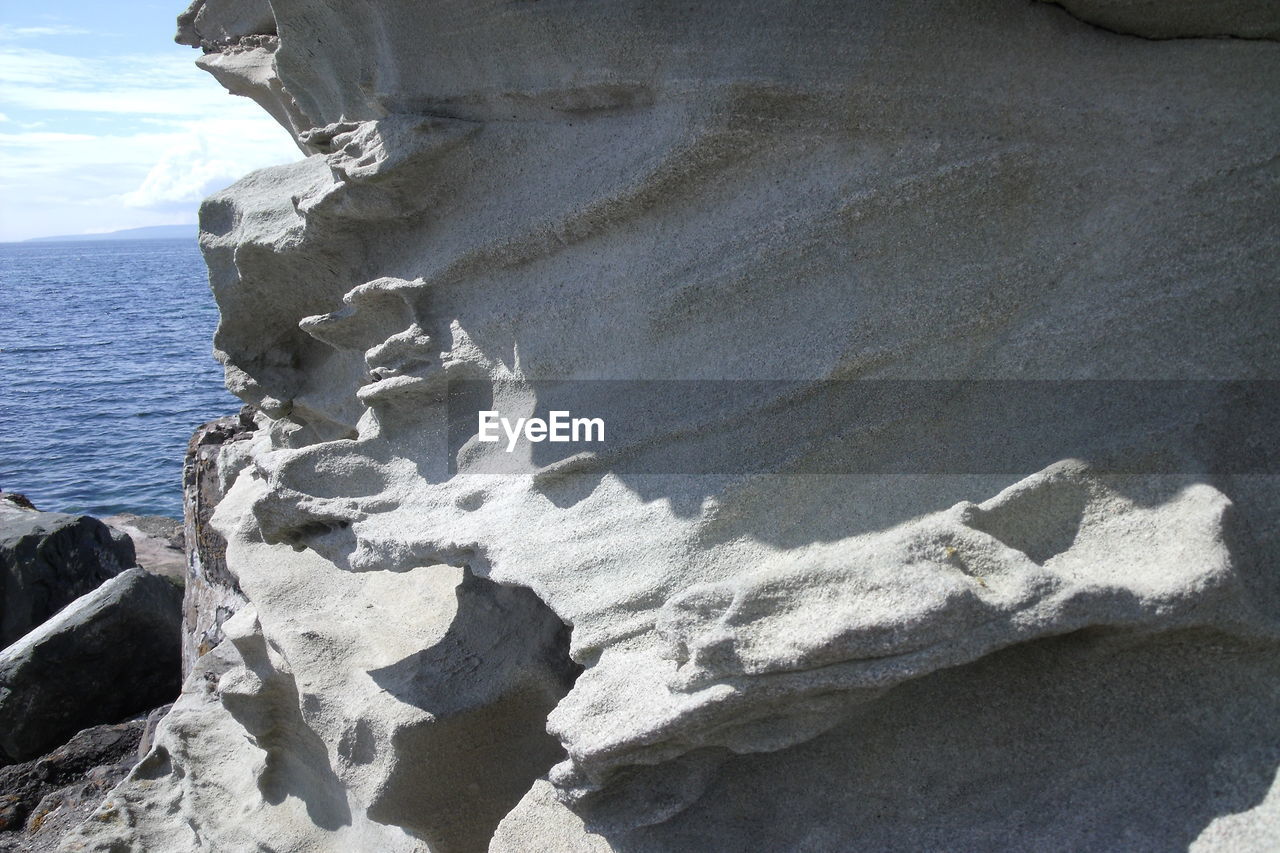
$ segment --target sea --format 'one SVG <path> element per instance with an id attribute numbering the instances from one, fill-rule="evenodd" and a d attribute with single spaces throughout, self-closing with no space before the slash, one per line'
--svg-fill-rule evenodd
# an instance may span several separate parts
<path id="1" fill-rule="evenodd" d="M 182 517 L 182 462 L 189 437 L 201 423 L 238 411 L 241 403 L 224 389 L 222 370 L 210 353 L 218 316 L 195 238 L 77 242 L 0 243 L 0 490 L 24 493 L 39 509 L 102 515 L 128 513 Z"/>

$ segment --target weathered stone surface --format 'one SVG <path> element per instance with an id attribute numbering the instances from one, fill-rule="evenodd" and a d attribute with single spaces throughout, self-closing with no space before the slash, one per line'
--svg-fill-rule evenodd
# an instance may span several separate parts
<path id="1" fill-rule="evenodd" d="M 7 646 L 40 624 L 70 602 L 135 564 L 135 549 L 128 536 L 91 517 L 38 511 L 10 501 L 0 501 L 0 646 Z"/>
<path id="2" fill-rule="evenodd" d="M 194 0 L 188 9 L 178 17 L 177 42 L 195 47 L 206 47 L 210 49 L 238 45 L 244 37 L 276 35 L 275 21 L 269 0 Z"/>
<path id="3" fill-rule="evenodd" d="M 197 660 L 172 711 L 160 723 L 151 752 L 74 837 L 69 849 L 245 849 L 262 843 L 274 849 L 312 850 L 483 851 L 499 820 L 564 753 L 545 729 L 545 716 L 570 686 L 577 669 L 567 658 L 565 628 L 528 590 L 502 588 L 449 566 L 422 567 L 404 574 L 386 573 L 369 583 L 333 568 L 309 553 L 287 554 L 274 577 L 256 579 L 280 590 L 323 578 L 304 607 L 256 611 L 252 604 L 224 623 L 227 640 Z"/>
<path id="4" fill-rule="evenodd" d="M 189 442 L 184 464 L 184 506 L 185 580 L 183 609 L 182 674 L 188 676 L 196 659 L 216 646 L 222 639 L 221 624 L 244 605 L 245 599 L 234 576 L 227 568 L 225 557 L 225 539 L 208 524 L 213 511 L 229 483 L 247 463 L 247 457 L 236 453 L 238 442 L 250 437 L 255 428 L 250 411 L 244 410 L 239 415 L 219 419 L 199 427 Z"/>
<path id="5" fill-rule="evenodd" d="M 1255 644 L 1220 635 L 1184 631 L 1144 640 L 1082 632 L 1007 649 L 971 664 L 910 682 L 867 704 L 828 732 L 793 749 L 748 755 L 714 754 L 711 783 L 697 803 L 663 824 L 604 834 L 564 806 L 548 782 L 537 783 L 495 834 L 492 853 L 544 850 L 565 853 L 703 851 L 989 850 L 1158 851 L 1268 851 L 1280 840 L 1274 770 L 1280 760 L 1280 718 L 1258 710 L 1274 708 L 1279 661 L 1271 644 Z M 653 785 L 675 788 L 678 780 L 660 775 Z"/>
<path id="6" fill-rule="evenodd" d="M 38 508 L 24 494 L 0 490 L 0 501 L 11 505 L 11 508 L 15 508 L 31 510 L 35 510 Z"/>
<path id="7" fill-rule="evenodd" d="M 976 1 L 679 4 L 650 0 L 500 4 L 275 0 L 277 41 L 213 49 L 201 63 L 295 131 L 306 160 L 251 175 L 203 205 L 201 243 L 223 319 L 214 343 L 231 389 L 260 410 L 260 431 L 235 444 L 212 524 L 226 539 L 226 567 L 249 603 L 222 625 L 227 641 L 199 660 L 146 761 L 76 838 L 87 849 L 173 847 L 419 850 L 492 850 L 1269 849 L 1280 819 L 1275 783 L 1280 594 L 1280 486 L 1272 427 L 1280 351 L 1275 334 L 1280 57 L 1265 3 L 1139 4 Z M 513 416 L 606 413 L 612 442 L 568 455 L 524 440 L 511 453 L 476 436 L 479 410 Z"/>
<path id="8" fill-rule="evenodd" d="M 67 829 L 87 817 L 111 788 L 121 780 L 138 760 L 137 750 L 145 725 L 145 720 L 133 720 L 123 723 L 97 726 L 80 731 L 65 744 L 37 759 L 0 768 L 0 850 L 35 850 L 54 849 Z"/>
<path id="9" fill-rule="evenodd" d="M 144 720 L 144 725 L 138 745 L 137 759 L 141 759 L 150 751 L 155 741 L 155 737 L 159 724 L 172 709 L 174 703 L 169 703 L 150 712 Z"/>
<path id="10" fill-rule="evenodd" d="M 0 733 L 0 750 L 9 761 L 25 761 L 45 753 L 81 729 L 101 723 L 113 723 L 162 704 L 176 695 L 179 683 L 181 591 L 168 580 L 133 567 L 76 600 L 0 654 L 0 718 L 6 722 Z"/>
<path id="11" fill-rule="evenodd" d="M 1280 39 L 1280 8 L 1274 3 L 1245 0 L 1047 0 L 1061 6 L 1082 21 L 1119 33 L 1158 39 L 1208 37 L 1229 37 L 1253 39 Z"/>
<path id="12" fill-rule="evenodd" d="M 101 519 L 105 524 L 127 535 L 134 544 L 135 554 L 135 564 L 151 573 L 163 576 L 181 584 L 185 584 L 186 572 L 183 525 L 175 519 L 159 516 L 139 516 L 131 514 L 106 516 Z"/>
<path id="13" fill-rule="evenodd" d="M 181 522 L 176 519 L 164 516 L 143 516 L 127 513 L 103 517 L 104 521 L 114 526 L 128 527 L 131 539 L 139 535 L 159 541 L 171 549 L 181 550 L 184 545 L 184 539 Z"/>

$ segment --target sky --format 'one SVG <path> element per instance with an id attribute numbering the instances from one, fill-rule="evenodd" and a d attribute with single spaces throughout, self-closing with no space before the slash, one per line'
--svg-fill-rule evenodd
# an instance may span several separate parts
<path id="1" fill-rule="evenodd" d="M 248 99 L 231 95 L 194 64 L 200 51 L 174 43 L 175 19 L 189 0 L 113 0 L 0 0 L 0 241 L 103 232 L 143 226 L 195 223 L 199 200 L 257 168 L 297 160 L 302 156 L 288 133 Z"/>

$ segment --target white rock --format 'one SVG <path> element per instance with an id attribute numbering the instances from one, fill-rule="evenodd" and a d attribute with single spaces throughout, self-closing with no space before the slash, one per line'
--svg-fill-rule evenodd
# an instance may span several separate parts
<path id="1" fill-rule="evenodd" d="M 353 15 L 345 3 L 273 1 L 279 38 L 267 55 L 217 55 L 202 62 L 296 131 L 307 161 L 254 174 L 204 204 L 201 238 L 223 319 L 215 344 L 233 390 L 268 416 L 215 520 L 255 616 L 200 711 L 230 741 L 239 726 L 257 742 L 220 768 L 175 732 L 158 740 L 180 764 L 116 792 L 127 803 L 167 802 L 219 850 L 259 828 L 279 849 L 411 849 L 410 832 L 436 850 L 520 850 L 1167 849 L 1267 838 L 1274 822 L 1275 669 L 1280 491 L 1248 442 L 1267 441 L 1271 388 L 1220 382 L 1280 376 L 1274 273 L 1280 253 L 1275 223 L 1277 45 L 1266 41 L 1129 38 L 1103 29 L 1114 12 L 1148 36 L 1270 33 L 1265 3 L 1170 5 L 1170 29 L 1132 3 L 1087 3 L 937 2 L 911 9 L 874 3 L 578 4 L 380 4 Z M 589 407 L 635 415 L 610 445 L 560 459 L 541 444 L 506 450 L 471 438 L 479 409 L 514 417 Z M 492 709 L 537 686 L 490 748 L 520 770 L 476 782 L 474 815 L 448 818 L 461 769 L 434 744 L 489 718 L 433 711 L 479 689 Z M 435 657 L 457 617 L 462 566 L 498 612 L 522 595 L 460 684 L 441 684 Z M 110 839 L 141 847 L 165 832 L 142 808 Z M 203 777 L 235 776 L 220 806 L 184 790 Z M 584 670 L 568 693 L 557 619 L 572 627 L 571 656 Z M 427 681 L 387 681 L 389 670 L 422 665 Z M 529 730 L 547 718 L 564 755 Z M 271 744 L 262 714 L 290 736 Z"/>

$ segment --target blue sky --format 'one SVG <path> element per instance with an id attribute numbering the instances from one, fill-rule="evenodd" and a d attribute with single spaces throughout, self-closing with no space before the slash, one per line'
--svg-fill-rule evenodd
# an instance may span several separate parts
<path id="1" fill-rule="evenodd" d="M 141 226 L 194 222 L 199 200 L 255 168 L 295 160 L 301 156 L 287 133 L 250 100 L 230 95 L 193 63 L 200 52 L 174 43 L 175 20 L 186 2 L 78 0 L 0 0 L 0 242 L 53 235 L 101 232 Z"/>

